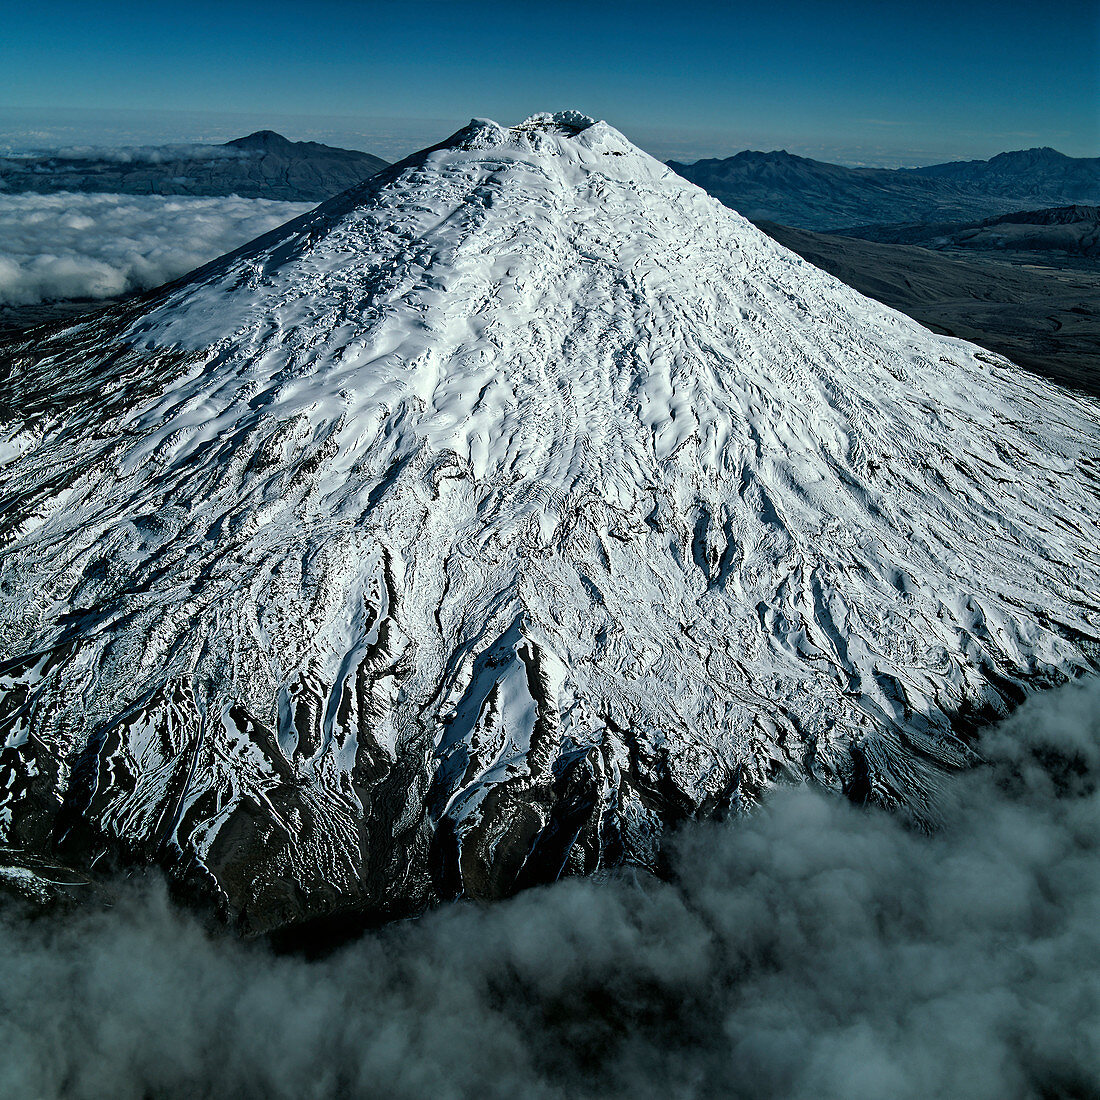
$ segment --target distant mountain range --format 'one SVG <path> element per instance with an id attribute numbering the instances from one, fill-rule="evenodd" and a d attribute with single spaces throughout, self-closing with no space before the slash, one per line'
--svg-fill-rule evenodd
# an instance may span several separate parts
<path id="1" fill-rule="evenodd" d="M 1100 204 L 1100 158 L 1072 158 L 1048 148 L 1003 153 L 986 161 L 955 162 L 913 169 L 850 168 L 797 156 L 784 151 L 767 152 L 746 151 L 725 159 L 702 160 L 692 164 L 668 162 L 675 171 L 752 220 L 767 220 L 813 230 L 843 230 L 873 224 L 974 222 L 1028 208 Z"/>
<path id="2" fill-rule="evenodd" d="M 991 159 L 944 163 L 920 168 L 897 170 L 903 173 L 926 178 L 981 185 L 993 188 L 1004 188 L 1014 194 L 1022 192 L 1039 195 L 1079 190 L 1087 192 L 1094 191 L 1100 170 L 1100 158 L 1071 158 L 1049 147 L 1044 147 L 998 154 Z"/>
<path id="3" fill-rule="evenodd" d="M 954 162 L 912 169 L 849 168 L 781 152 L 744 151 L 730 158 L 702 160 L 691 164 L 668 162 L 674 170 L 752 220 L 766 220 L 819 231 L 844 231 L 866 237 L 868 226 L 912 227 L 915 223 L 945 228 L 947 235 L 1026 208 L 1100 205 L 1100 158 L 1071 158 L 1049 148 L 1002 153 L 986 161 Z M 39 155 L 0 158 L 0 191 L 45 193 L 61 191 L 207 196 L 235 194 L 245 197 L 320 202 L 386 167 L 387 162 L 366 152 L 331 147 L 317 142 L 295 142 L 267 129 L 218 145 L 200 144 L 103 149 L 74 149 Z"/>
<path id="4" fill-rule="evenodd" d="M 1100 257 L 1100 206 L 1073 205 L 1051 209 L 1017 212 L 975 222 L 860 226 L 846 231 L 846 235 L 876 242 L 915 245 L 938 250 L 961 249 L 983 251 L 1058 251 L 1085 257 Z"/>
<path id="5" fill-rule="evenodd" d="M 315 142 L 294 142 L 268 129 L 219 145 L 182 145 L 121 149 L 75 150 L 34 157 L 0 157 L 0 190 L 11 192 L 80 192 L 209 196 L 234 194 L 244 197 L 319 202 L 356 184 L 387 166 L 388 162 L 365 152 L 331 147 Z"/>

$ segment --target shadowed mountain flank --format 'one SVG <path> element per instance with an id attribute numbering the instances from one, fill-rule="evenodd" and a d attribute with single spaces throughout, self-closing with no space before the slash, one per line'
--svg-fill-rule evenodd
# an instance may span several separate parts
<path id="1" fill-rule="evenodd" d="M 940 251 L 956 250 L 974 253 L 987 252 L 1019 253 L 1024 252 L 1063 254 L 1068 257 L 1100 258 L 1100 206 L 1073 205 L 1067 207 L 1015 212 L 975 222 L 859 226 L 845 231 L 845 235 L 884 243 L 911 244 Z"/>

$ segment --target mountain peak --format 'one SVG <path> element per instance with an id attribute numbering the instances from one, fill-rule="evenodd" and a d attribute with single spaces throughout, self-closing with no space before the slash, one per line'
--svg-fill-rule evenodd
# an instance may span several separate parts
<path id="1" fill-rule="evenodd" d="M 564 111 L 508 127 L 482 120 L 158 293 L 18 354 L 20 389 L 36 393 L 0 436 L 6 600 L 0 603 L 0 636 L 17 640 L 0 673 L 0 719 L 12 722 L 0 796 L 0 844 L 54 845 L 83 867 L 108 850 L 161 858 L 256 930 L 350 906 L 390 913 L 461 894 L 482 898 L 627 861 L 655 867 L 666 823 L 746 809 L 779 777 L 806 777 L 853 796 L 923 809 L 942 769 L 966 761 L 965 718 L 1002 712 L 1029 688 L 1095 667 L 1100 640 L 1095 407 L 961 341 L 935 335 L 805 263 L 602 123 Z"/>
<path id="2" fill-rule="evenodd" d="M 537 113 L 511 127 L 486 118 L 475 118 L 436 148 L 472 151 L 494 148 L 509 149 L 522 155 L 547 153 L 571 158 L 581 155 L 584 150 L 594 153 L 630 153 L 647 156 L 618 131 L 606 123 L 575 110 Z"/>
<path id="3" fill-rule="evenodd" d="M 1035 147 L 1023 150 L 1006 151 L 991 158 L 987 163 L 991 165 L 1018 164 L 1025 166 L 1032 166 L 1046 164 L 1059 164 L 1072 159 L 1051 147 Z"/>
<path id="4" fill-rule="evenodd" d="M 265 129 L 254 132 L 246 136 L 226 142 L 225 146 L 248 151 L 282 151 L 296 144 L 288 139 L 274 131 Z"/>
<path id="5" fill-rule="evenodd" d="M 597 120 L 575 109 L 568 109 L 556 112 L 543 112 L 534 114 L 515 127 L 518 130 L 563 134 L 572 136 L 596 124 Z"/>

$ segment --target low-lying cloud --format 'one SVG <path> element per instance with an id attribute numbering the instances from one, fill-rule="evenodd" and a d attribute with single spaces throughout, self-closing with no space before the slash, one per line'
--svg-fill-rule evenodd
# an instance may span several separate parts
<path id="1" fill-rule="evenodd" d="M 195 197 L 65 193 L 43 194 L 0 194 L 0 305 L 32 305 L 45 301 L 82 298 L 102 299 L 162 284 L 233 249 L 310 209 L 312 204 L 237 197 Z"/>
<path id="2" fill-rule="evenodd" d="M 196 921 L 171 909 L 160 891 L 135 892 L 112 911 L 27 922 L 8 917 L 0 945 L 0 1093 L 8 1097 L 675 1097 L 1009 1098 L 1096 1095 L 1100 1082 L 1100 682 L 1093 680 L 1035 698 L 983 740 L 989 765 L 951 780 L 945 788 L 942 831 L 927 837 L 880 811 L 861 810 L 810 788 L 781 790 L 750 820 L 687 828 L 673 842 L 670 883 L 628 874 L 609 882 L 565 881 L 492 907 L 459 904 L 370 935 L 314 963 L 205 933 Z"/>
<path id="3" fill-rule="evenodd" d="M 229 146 L 192 143 L 178 143 L 161 145 L 104 146 L 84 145 L 67 146 L 55 149 L 7 155 L 14 163 L 25 162 L 33 171 L 46 172 L 51 171 L 51 162 L 89 161 L 117 164 L 157 164 L 187 161 L 202 161 L 246 158 L 254 153 Z"/>

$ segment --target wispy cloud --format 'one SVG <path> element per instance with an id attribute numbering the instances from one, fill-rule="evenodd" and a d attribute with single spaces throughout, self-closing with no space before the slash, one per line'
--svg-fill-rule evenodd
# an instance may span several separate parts
<path id="1" fill-rule="evenodd" d="M 157 164 L 181 161 L 238 160 L 253 155 L 249 151 L 224 146 L 192 143 L 181 143 L 155 146 L 115 146 L 77 145 L 8 154 L 8 159 L 16 162 L 16 168 L 20 162 L 49 160 L 68 161 L 92 160 L 118 164 Z M 48 171 L 48 165 L 36 165 L 39 171 Z"/>

